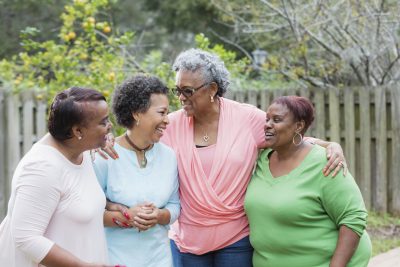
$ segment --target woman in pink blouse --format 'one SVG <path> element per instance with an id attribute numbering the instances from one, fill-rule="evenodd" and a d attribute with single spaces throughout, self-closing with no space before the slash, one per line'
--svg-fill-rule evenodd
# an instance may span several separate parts
<path id="1" fill-rule="evenodd" d="M 236 102 L 222 97 L 227 90 L 229 74 L 223 63 L 216 55 L 197 49 L 190 49 L 180 54 L 173 65 L 176 75 L 176 93 L 182 105 L 182 109 L 169 115 L 170 122 L 161 141 L 173 148 L 177 155 L 180 184 L 181 214 L 177 222 L 173 225 L 170 233 L 174 262 L 174 266 L 203 267 L 252 267 L 252 248 L 249 241 L 249 227 L 243 206 L 245 194 L 259 150 L 265 147 L 265 140 L 263 128 L 265 123 L 265 113 L 253 106 Z M 324 170 L 325 175 L 333 170 L 335 175 L 341 167 L 340 161 L 344 161 L 342 150 L 339 144 L 314 140 L 319 144 L 327 146 L 330 159 Z"/>

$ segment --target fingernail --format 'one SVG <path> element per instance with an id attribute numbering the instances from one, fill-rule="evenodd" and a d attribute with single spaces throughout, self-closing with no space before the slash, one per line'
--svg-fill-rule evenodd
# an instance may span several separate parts
<path id="1" fill-rule="evenodd" d="M 122 224 L 126 227 L 130 227 L 130 225 L 124 222 Z"/>
<path id="2" fill-rule="evenodd" d="M 123 212 L 124 217 L 128 219 L 129 221 L 131 219 L 128 213 L 127 212 Z"/>
<path id="3" fill-rule="evenodd" d="M 118 226 L 119 226 L 119 222 L 114 218 L 112 218 L 113 223 L 117 225 Z"/>

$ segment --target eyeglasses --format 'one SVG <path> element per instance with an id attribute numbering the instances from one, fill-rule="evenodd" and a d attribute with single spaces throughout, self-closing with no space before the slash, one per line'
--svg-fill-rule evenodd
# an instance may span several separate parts
<path id="1" fill-rule="evenodd" d="M 196 88 L 189 87 L 185 87 L 182 89 L 181 89 L 178 87 L 174 88 L 173 91 L 175 95 L 179 97 L 181 94 L 185 96 L 186 98 L 190 98 L 196 91 L 207 85 L 212 84 L 209 82 L 207 82 Z"/>

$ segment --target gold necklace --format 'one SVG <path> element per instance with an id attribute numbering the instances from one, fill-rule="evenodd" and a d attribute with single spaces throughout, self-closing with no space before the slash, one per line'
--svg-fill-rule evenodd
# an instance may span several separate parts
<path id="1" fill-rule="evenodd" d="M 126 132 L 125 134 L 125 138 L 129 145 L 137 152 L 142 152 L 143 154 L 143 159 L 141 160 L 139 160 L 139 164 L 140 168 L 145 168 L 147 165 L 146 151 L 148 151 L 152 146 L 152 144 L 151 144 L 147 147 L 142 149 L 135 145 L 130 139 L 127 134 Z"/>

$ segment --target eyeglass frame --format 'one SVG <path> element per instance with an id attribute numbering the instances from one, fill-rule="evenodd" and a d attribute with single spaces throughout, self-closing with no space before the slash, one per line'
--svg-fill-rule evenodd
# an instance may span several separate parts
<path id="1" fill-rule="evenodd" d="M 174 89 L 173 87 L 173 92 L 175 96 L 179 97 L 182 93 L 186 98 L 188 98 L 192 97 L 194 93 L 203 87 L 209 85 L 214 82 L 207 82 L 195 88 L 189 87 L 184 87 L 184 89 L 180 89 L 177 85 Z M 186 91 L 186 93 L 183 92 Z M 186 94 L 187 93 L 189 94 Z"/>

